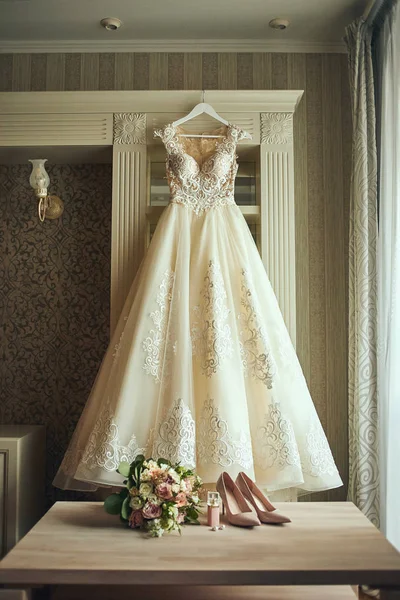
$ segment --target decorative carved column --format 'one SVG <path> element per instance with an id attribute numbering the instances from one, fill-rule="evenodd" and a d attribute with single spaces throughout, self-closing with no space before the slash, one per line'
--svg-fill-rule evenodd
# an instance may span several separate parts
<path id="1" fill-rule="evenodd" d="M 293 125 L 293 112 L 268 112 L 261 114 L 260 157 L 261 183 L 261 226 L 262 230 L 261 241 L 261 255 L 274 290 L 287 327 L 294 345 L 296 345 L 296 291 L 295 268 L 295 222 L 294 199 Z"/>
<path id="2" fill-rule="evenodd" d="M 145 219 L 146 197 L 146 113 L 114 113 L 113 142 L 113 167 L 112 212 L 111 260 L 111 310 L 110 321 L 111 335 L 114 330 L 129 290 L 145 251 Z"/>

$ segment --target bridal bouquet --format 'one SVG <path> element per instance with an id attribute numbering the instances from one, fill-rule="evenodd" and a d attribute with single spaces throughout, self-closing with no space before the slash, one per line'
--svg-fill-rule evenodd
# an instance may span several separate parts
<path id="1" fill-rule="evenodd" d="M 111 494 L 104 502 L 105 510 L 109 513 L 115 515 L 119 514 L 122 521 L 126 523 L 132 528 L 139 528 L 148 532 L 154 537 L 161 537 L 165 532 L 180 531 L 183 523 L 199 524 L 199 498 L 198 493 L 203 481 L 193 471 L 178 464 L 172 465 L 168 460 L 162 459 L 156 461 L 140 455 L 132 463 L 121 462 L 117 470 L 125 478 L 124 482 L 125 486 L 120 492 Z"/>

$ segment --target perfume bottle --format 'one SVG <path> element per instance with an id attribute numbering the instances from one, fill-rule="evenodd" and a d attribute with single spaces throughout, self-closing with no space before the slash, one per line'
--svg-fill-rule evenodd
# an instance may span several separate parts
<path id="1" fill-rule="evenodd" d="M 208 492 L 207 501 L 207 517 L 208 526 L 214 528 L 214 527 L 218 528 L 220 525 L 220 494 L 217 492 Z"/>

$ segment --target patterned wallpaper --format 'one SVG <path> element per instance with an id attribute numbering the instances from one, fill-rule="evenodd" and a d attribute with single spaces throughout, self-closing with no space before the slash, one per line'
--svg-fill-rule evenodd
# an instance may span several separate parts
<path id="1" fill-rule="evenodd" d="M 351 150 L 351 118 L 346 54 L 238 53 L 60 53 L 56 54 L 0 54 L 0 91 L 176 89 L 301 89 L 305 92 L 294 118 L 295 142 L 296 277 L 297 293 L 297 351 L 317 409 L 344 481 L 348 475 L 348 396 L 347 392 L 348 226 Z M 318 494 L 316 500 L 346 500 L 346 487 Z M 82 394 L 77 401 L 76 413 L 80 411 Z"/>
<path id="2" fill-rule="evenodd" d="M 36 211 L 36 202 L 29 184 L 30 169 L 28 165 L 0 166 L 0 295 L 1 326 L 0 375 L 0 417 L 2 423 L 45 425 L 47 438 L 47 496 L 49 501 L 73 496 L 54 490 L 51 483 L 88 395 L 108 342 L 110 269 L 111 165 L 53 165 L 48 168 L 51 181 L 51 190 L 62 198 L 65 204 L 64 214 L 59 220 L 39 222 Z"/>

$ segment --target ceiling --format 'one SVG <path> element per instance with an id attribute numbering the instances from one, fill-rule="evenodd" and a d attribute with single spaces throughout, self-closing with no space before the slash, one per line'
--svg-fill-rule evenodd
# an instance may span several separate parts
<path id="1" fill-rule="evenodd" d="M 93 51 L 127 49 L 131 43 L 134 48 L 144 42 L 149 52 L 154 41 L 154 50 L 161 50 L 163 44 L 169 47 L 174 40 L 177 47 L 185 42 L 199 50 L 210 49 L 213 42 L 222 49 L 226 43 L 242 42 L 275 45 L 283 50 L 297 44 L 327 46 L 341 43 L 345 26 L 364 11 L 367 1 L 363 0 L 0 0 L 0 36 L 2 51 L 22 51 L 30 45 L 32 51 L 48 48 L 56 52 L 58 45 L 70 45 L 73 52 L 73 42 Z M 117 32 L 109 32 L 100 27 L 100 20 L 106 16 L 119 17 L 124 24 Z M 270 20 L 279 17 L 290 20 L 290 27 L 284 31 L 272 30 L 268 25 Z M 206 48 L 196 45 L 195 40 L 204 41 Z"/>

